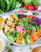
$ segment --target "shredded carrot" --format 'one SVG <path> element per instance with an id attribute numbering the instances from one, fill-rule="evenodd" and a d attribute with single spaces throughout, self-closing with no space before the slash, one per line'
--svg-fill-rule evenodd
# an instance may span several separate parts
<path id="1" fill-rule="evenodd" d="M 26 32 L 30 32 L 30 30 L 26 30 Z"/>
<path id="2" fill-rule="evenodd" d="M 29 17 L 35 18 L 34 17 L 36 16 L 30 15 L 26 16 Z"/>
<path id="3" fill-rule="evenodd" d="M 31 22 L 30 18 L 28 21 L 29 22 Z"/>
<path id="4" fill-rule="evenodd" d="M 22 24 L 18 26 L 18 27 L 22 27 Z"/>
<path id="5" fill-rule="evenodd" d="M 21 44 L 22 44 L 24 43 L 19 43 Z M 18 42 L 16 42 L 17 43 L 18 45 Z"/>
<path id="6" fill-rule="evenodd" d="M 30 32 L 30 30 L 27 31 Z"/>
<path id="7" fill-rule="evenodd" d="M 31 35 L 31 33 L 28 33 L 28 35 Z"/>
<path id="8" fill-rule="evenodd" d="M 22 30 L 20 33 L 19 31 L 19 38 L 20 36 L 22 40 L 23 36 L 22 37 L 23 33 Z"/>

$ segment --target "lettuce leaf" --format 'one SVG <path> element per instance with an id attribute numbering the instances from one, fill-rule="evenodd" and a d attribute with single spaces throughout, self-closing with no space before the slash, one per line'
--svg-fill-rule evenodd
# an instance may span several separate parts
<path id="1" fill-rule="evenodd" d="M 33 5 L 37 6 L 40 5 L 40 0 L 32 0 L 33 4 Z"/>
<path id="2" fill-rule="evenodd" d="M 31 4 L 32 0 L 21 0 L 25 3 L 23 4 L 30 5 Z"/>

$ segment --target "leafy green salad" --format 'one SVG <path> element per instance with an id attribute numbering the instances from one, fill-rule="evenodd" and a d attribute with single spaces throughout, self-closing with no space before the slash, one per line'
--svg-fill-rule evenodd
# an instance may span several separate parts
<path id="1" fill-rule="evenodd" d="M 36 23 L 38 22 L 35 21 L 38 21 L 36 20 L 40 18 L 35 17 L 31 18 L 33 17 L 24 17 L 21 19 L 20 17 L 19 22 L 16 23 L 16 29 L 7 33 L 6 35 L 8 39 L 18 44 L 22 44 L 26 45 L 27 44 L 31 44 L 29 43 L 34 44 L 41 36 L 41 26 L 40 25 L 41 23 L 40 23 L 41 21 L 41 20 L 37 20 L 40 21 L 40 22 Z"/>

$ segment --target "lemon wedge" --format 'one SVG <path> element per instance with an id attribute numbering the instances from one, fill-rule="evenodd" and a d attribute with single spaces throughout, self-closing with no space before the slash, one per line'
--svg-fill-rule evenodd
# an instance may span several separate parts
<path id="1" fill-rule="evenodd" d="M 14 12 L 13 17 L 16 21 L 19 21 L 19 18 L 18 17 Z"/>

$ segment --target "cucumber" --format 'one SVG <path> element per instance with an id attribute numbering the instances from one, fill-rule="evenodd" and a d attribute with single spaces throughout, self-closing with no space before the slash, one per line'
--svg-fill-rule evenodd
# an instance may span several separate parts
<path id="1" fill-rule="evenodd" d="M 1 0 L 1 9 L 4 10 L 5 10 L 5 1 L 7 0 Z"/>

